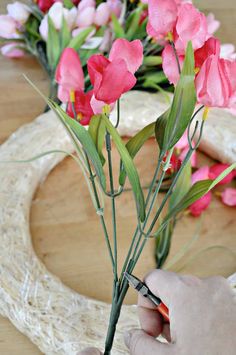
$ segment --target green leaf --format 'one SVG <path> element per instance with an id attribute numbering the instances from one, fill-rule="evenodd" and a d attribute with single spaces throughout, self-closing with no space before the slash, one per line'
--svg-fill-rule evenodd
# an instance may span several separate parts
<path id="1" fill-rule="evenodd" d="M 71 33 L 68 26 L 66 21 L 64 17 L 63 15 L 62 26 L 60 33 L 60 39 L 61 49 L 61 53 L 67 47 L 70 42 L 71 38 Z"/>
<path id="2" fill-rule="evenodd" d="M 53 74 L 57 66 L 60 57 L 61 51 L 60 44 L 59 31 L 58 33 L 49 15 L 48 17 L 48 36 L 46 49 L 49 66 Z"/>
<path id="3" fill-rule="evenodd" d="M 68 45 L 69 48 L 74 48 L 72 49 L 78 50 L 84 43 L 88 36 L 94 29 L 94 27 L 92 26 L 90 26 L 79 33 L 76 37 L 72 38 Z"/>
<path id="4" fill-rule="evenodd" d="M 98 153 L 100 157 L 102 164 L 103 166 L 105 162 L 105 160 L 102 151 L 104 140 L 105 135 L 106 131 L 104 121 L 102 120 L 100 115 L 95 115 L 97 116 L 93 116 L 90 122 L 88 131 L 96 147 Z"/>
<path id="5" fill-rule="evenodd" d="M 126 36 L 123 28 L 119 22 L 115 14 L 113 13 L 112 12 L 111 16 L 113 27 L 113 31 L 116 39 L 117 38 L 126 38 Z"/>
<path id="6" fill-rule="evenodd" d="M 107 131 L 109 132 L 113 139 L 122 160 L 123 164 L 131 185 L 135 198 L 138 215 L 142 223 L 145 218 L 145 207 L 144 198 L 140 182 L 138 173 L 131 157 L 126 147 L 114 126 L 111 123 L 108 118 L 104 115 L 101 116 L 105 124 Z"/>
<path id="7" fill-rule="evenodd" d="M 126 145 L 126 147 L 132 159 L 134 158 L 140 149 L 143 145 L 155 132 L 155 122 L 152 123 L 145 127 L 128 141 Z M 123 186 L 125 182 L 126 174 L 123 164 L 122 164 L 119 178 L 119 182 L 121 186 Z"/>
<path id="8" fill-rule="evenodd" d="M 49 101 L 50 106 L 56 113 L 66 124 L 71 129 L 75 136 L 77 138 L 88 155 L 89 158 L 92 162 L 97 175 L 99 179 L 101 185 L 104 191 L 105 191 L 106 187 L 106 180 L 101 162 L 97 151 L 93 141 L 89 133 L 88 132 L 81 124 L 70 117 L 55 103 L 54 102 L 52 103 Z"/>
<path id="9" fill-rule="evenodd" d="M 191 42 L 189 42 L 187 47 L 185 60 L 183 68 L 180 77 L 179 81 L 175 90 L 173 101 L 171 107 L 166 126 L 165 131 L 163 145 L 163 150 L 169 150 L 176 144 L 183 134 L 187 127 L 190 121 L 195 107 L 196 101 L 196 95 L 194 81 L 195 76 L 194 69 L 194 54 Z"/>
<path id="10" fill-rule="evenodd" d="M 72 9 L 74 6 L 73 2 L 70 0 L 63 0 L 64 7 L 68 9 Z"/>
<path id="11" fill-rule="evenodd" d="M 236 163 L 234 163 L 218 176 L 218 178 L 213 181 L 211 180 L 203 180 L 198 182 L 193 185 L 181 200 L 170 209 L 163 221 L 163 222 L 154 235 L 156 236 L 160 234 L 164 229 L 170 220 L 180 212 L 185 209 L 187 208 L 196 201 L 202 197 L 211 190 L 232 171 L 236 168 Z"/>
<path id="12" fill-rule="evenodd" d="M 143 65 L 150 66 L 157 66 L 162 64 L 162 58 L 163 57 L 155 55 L 157 56 L 148 56 L 144 57 L 143 64 Z M 157 72 L 156 74 L 158 74 Z"/>
<path id="13" fill-rule="evenodd" d="M 191 187 L 191 171 L 192 173 L 191 165 L 191 161 L 189 160 L 186 164 L 181 173 L 173 191 L 170 198 L 170 207 L 173 208 L 186 194 L 188 192 Z"/>
<path id="14" fill-rule="evenodd" d="M 163 150 L 163 147 L 164 135 L 166 127 L 169 114 L 170 110 L 168 110 L 165 112 L 160 116 L 158 118 L 155 125 L 155 136 L 158 144 L 161 151 Z"/>
<path id="15" fill-rule="evenodd" d="M 126 37 L 128 40 L 132 40 L 135 36 L 135 34 L 139 27 L 139 24 L 141 16 L 143 10 L 143 6 L 141 6 L 135 10 L 132 14 L 132 18 L 129 25 L 126 35 Z"/>
<path id="16" fill-rule="evenodd" d="M 149 80 L 157 84 L 164 83 L 162 82 L 167 82 L 167 79 L 163 71 L 158 71 L 158 73 L 155 69 L 155 71 L 147 72 L 143 77 L 143 79 Z"/>

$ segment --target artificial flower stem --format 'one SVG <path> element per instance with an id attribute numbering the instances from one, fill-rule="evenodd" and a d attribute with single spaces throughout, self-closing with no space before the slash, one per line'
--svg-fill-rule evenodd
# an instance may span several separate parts
<path id="1" fill-rule="evenodd" d="M 104 233 L 107 246 L 113 269 L 113 272 L 115 272 L 114 266 L 115 266 L 114 258 L 113 256 L 109 238 L 106 225 L 103 214 L 99 214 L 102 226 Z M 97 191 L 96 185 L 94 179 L 94 174 L 93 174 L 87 153 L 85 153 L 85 155 L 89 172 L 90 178 L 92 185 L 93 190 L 98 210 L 101 210 L 101 207 L 99 197 Z"/>
<path id="2" fill-rule="evenodd" d="M 114 191 L 113 172 L 112 166 L 111 145 L 111 140 L 109 132 L 106 132 L 105 140 L 106 142 L 106 146 L 108 161 L 109 178 L 111 195 L 110 198 L 111 198 L 112 210 L 112 216 L 113 234 L 114 254 L 114 277 L 115 283 L 118 279 L 117 270 L 117 236 L 116 221 L 116 217 L 115 198 Z"/>
<path id="3" fill-rule="evenodd" d="M 152 193 L 154 187 L 159 173 L 162 161 L 162 156 L 161 156 L 158 161 L 158 163 L 151 183 L 149 189 L 145 204 L 146 209 L 148 205 L 151 197 Z M 122 271 L 121 276 L 121 280 L 124 279 L 123 275 L 127 268 L 130 258 L 132 252 L 136 241 L 136 237 L 137 237 L 139 231 L 138 227 L 137 227 L 133 236 L 132 241 L 125 260 Z M 146 222 L 147 218 L 145 218 L 144 224 L 148 222 Z M 149 211 L 148 210 L 148 215 L 150 215 Z M 150 208 L 149 209 L 150 211 Z"/>
<path id="4" fill-rule="evenodd" d="M 166 194 L 151 224 L 147 233 L 146 234 L 147 236 L 143 241 L 138 252 L 137 251 L 137 255 L 135 255 L 133 264 L 131 270 L 133 270 L 136 264 L 149 237 L 166 203 L 174 188 L 179 177 L 187 163 L 190 159 L 194 151 L 195 150 L 190 148 L 181 166 L 181 167 L 174 178 L 170 188 Z"/>

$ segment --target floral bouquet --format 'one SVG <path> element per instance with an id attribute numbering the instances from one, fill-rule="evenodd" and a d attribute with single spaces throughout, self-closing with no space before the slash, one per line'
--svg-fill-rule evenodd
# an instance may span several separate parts
<path id="1" fill-rule="evenodd" d="M 215 107 L 233 109 L 236 103 L 236 62 L 232 59 L 221 58 L 219 40 L 213 36 L 204 14 L 200 12 L 188 1 L 166 0 L 149 0 L 147 6 L 148 10 L 146 39 L 140 39 L 138 30 L 133 31 L 133 25 L 124 28 L 112 13 L 112 29 L 118 38 L 113 41 L 105 55 L 98 53 L 84 52 L 82 47 L 75 45 L 67 45 L 60 56 L 61 48 L 58 44 L 65 43 L 81 44 L 81 33 L 87 30 L 87 34 L 95 29 L 84 30 L 71 39 L 71 32 L 65 31 L 65 14 L 75 10 L 71 3 L 65 2 L 71 9 L 67 9 L 63 16 L 61 31 L 55 30 L 50 17 L 51 6 L 45 24 L 48 32 L 47 49 L 47 59 L 58 86 L 57 97 L 63 105 L 43 96 L 50 108 L 54 111 L 71 138 L 75 149 L 73 157 L 79 165 L 87 182 L 93 203 L 102 226 L 113 273 L 113 287 L 112 304 L 104 354 L 110 354 L 122 305 L 129 286 L 123 272 L 132 273 L 147 242 L 152 238 L 157 238 L 158 267 L 162 266 L 168 254 L 171 240 L 171 232 L 177 219 L 184 210 L 188 209 L 197 216 L 210 202 L 211 190 L 219 184 L 230 182 L 235 176 L 236 162 L 230 166 L 216 165 L 210 168 L 203 167 L 191 176 L 191 165 L 195 165 L 195 153 L 200 143 L 209 109 Z M 139 80 L 135 76 L 148 58 L 146 42 L 151 46 L 154 56 L 162 49 L 163 69 L 170 82 L 174 84 L 174 94 L 169 108 L 153 122 L 146 126 L 127 142 L 123 141 L 117 130 L 121 114 L 125 116 L 125 112 L 121 112 L 120 101 L 121 96 L 136 86 Z M 130 243 L 123 265 L 118 265 L 118 238 L 116 216 L 116 201 L 124 191 L 128 179 L 131 187 L 136 205 L 137 223 L 133 236 L 129 237 Z M 144 144 L 151 136 L 155 136 L 156 148 L 156 167 L 147 192 L 143 189 L 134 159 Z M 112 209 L 112 233 L 108 232 L 105 212 L 104 196 L 110 201 Z M 120 158 L 118 181 L 114 178 L 113 149 L 118 151 Z M 108 2 L 99 4 L 96 10 L 94 6 L 85 9 L 88 14 L 93 14 L 93 20 L 100 17 L 98 9 L 102 6 L 108 6 Z M 137 9 L 134 5 L 126 14 L 130 20 L 143 26 L 136 14 Z M 235 192 L 228 199 L 226 191 L 222 199 L 231 205 L 235 205 Z M 109 113 L 117 106 L 117 116 L 116 123 L 112 124 Z M 158 68 L 157 72 L 151 69 L 152 74 L 146 72 L 146 77 L 158 77 L 163 70 Z M 33 21 L 37 21 L 38 8 L 32 7 Z M 42 49 L 41 42 L 35 41 L 35 46 Z M 81 16 L 81 21 L 89 20 L 89 16 Z M 165 186 L 165 196 L 159 196 Z M 63 6 L 59 1 L 52 6 Z M 43 12 L 49 8 L 40 7 Z M 96 33 L 102 29 L 96 27 Z M 108 178 L 104 172 L 108 169 Z M 212 27 L 216 26 L 214 18 Z M 132 33 L 128 39 L 127 32 Z M 84 4 L 83 0 L 78 5 Z M 103 17 L 105 12 L 101 11 Z"/>

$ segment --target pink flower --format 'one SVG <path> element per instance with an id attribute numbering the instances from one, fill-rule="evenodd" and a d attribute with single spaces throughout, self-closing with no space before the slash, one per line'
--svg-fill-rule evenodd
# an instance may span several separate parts
<path id="1" fill-rule="evenodd" d="M 84 0 L 80 1 L 80 2 L 78 6 L 78 10 L 79 12 L 89 7 L 91 7 L 95 8 L 96 6 L 96 1 L 94 0 Z"/>
<path id="2" fill-rule="evenodd" d="M 210 167 L 209 174 L 209 178 L 213 180 L 215 180 L 223 171 L 229 167 L 229 165 L 227 164 L 217 163 Z M 235 175 L 235 171 L 230 172 L 225 178 L 218 183 L 218 185 L 223 185 L 229 183 L 233 180 Z"/>
<path id="3" fill-rule="evenodd" d="M 210 37 L 201 48 L 195 51 L 194 55 L 195 59 L 195 67 L 199 69 L 200 69 L 207 58 L 211 55 L 215 55 L 219 56 L 220 52 L 220 41 L 217 39 L 213 37 Z"/>
<path id="4" fill-rule="evenodd" d="M 122 2 L 119 0 L 107 0 L 107 4 L 109 7 L 111 15 L 113 12 L 117 18 L 119 18 L 121 14 L 122 8 Z"/>
<path id="5" fill-rule="evenodd" d="M 191 39 L 194 50 L 202 47 L 206 40 L 208 35 L 207 23 L 205 15 L 197 10 L 191 3 L 185 3 L 180 6 L 176 25 L 176 29 L 174 33 L 175 40 L 175 44 L 178 54 L 184 55 L 187 44 Z"/>
<path id="6" fill-rule="evenodd" d="M 8 14 L 16 21 L 22 24 L 26 23 L 30 15 L 30 8 L 24 4 L 20 2 L 16 1 L 16 2 L 7 5 Z"/>
<path id="7" fill-rule="evenodd" d="M 226 188 L 221 195 L 222 202 L 226 205 L 231 207 L 236 206 L 236 189 L 234 188 Z"/>
<path id="8" fill-rule="evenodd" d="M 85 93 L 81 91 L 76 91 L 75 94 L 75 101 L 74 105 L 76 114 L 77 114 L 77 118 L 82 125 L 88 125 L 92 116 L 94 115 L 90 102 L 93 94 L 92 90 L 86 93 Z M 73 103 L 69 102 L 67 110 L 67 114 L 73 118 L 74 118 L 74 113 L 72 108 L 72 104 Z"/>
<path id="9" fill-rule="evenodd" d="M 177 12 L 177 6 L 175 0 L 148 0 L 148 9 L 149 19 L 147 27 L 147 31 L 150 36 L 158 40 L 159 39 L 165 38 L 168 33 L 173 31 L 176 22 L 178 10 Z"/>
<path id="10" fill-rule="evenodd" d="M 69 30 L 71 30 L 74 28 L 75 22 L 77 15 L 77 11 L 75 7 L 74 7 L 70 10 L 67 9 L 63 7 L 62 3 L 58 2 L 56 2 L 50 9 L 47 15 L 45 15 L 39 27 L 39 31 L 43 39 L 46 41 L 48 36 L 48 17 L 49 15 L 51 19 L 56 30 L 60 30 L 62 26 L 63 20 L 63 16 L 68 26 Z"/>
<path id="11" fill-rule="evenodd" d="M 25 52 L 22 48 L 16 48 L 20 46 L 19 45 L 17 42 L 11 42 L 6 44 L 1 47 L 1 52 L 5 57 L 12 58 L 19 58 L 24 56 L 25 54 Z"/>
<path id="12" fill-rule="evenodd" d="M 220 27 L 220 23 L 219 21 L 215 19 L 215 17 L 213 13 L 209 13 L 206 18 L 207 19 L 207 23 L 208 33 L 210 36 L 214 34 L 219 28 Z"/>
<path id="13" fill-rule="evenodd" d="M 178 68 L 177 61 L 175 56 L 174 51 L 171 45 L 169 44 L 167 44 L 164 49 L 162 53 L 162 64 L 163 70 L 170 83 L 172 83 L 175 85 L 176 85 L 178 81 L 180 76 Z M 181 67 L 182 67 L 184 60 L 184 56 L 179 56 L 179 62 Z"/>
<path id="14" fill-rule="evenodd" d="M 66 48 L 63 52 L 56 70 L 55 79 L 58 84 L 59 84 L 58 97 L 62 102 L 66 102 L 70 101 L 70 95 L 71 91 L 83 91 L 84 87 L 84 75 L 79 56 L 75 50 L 71 48 Z"/>
<path id="15" fill-rule="evenodd" d="M 141 65 L 143 61 L 143 48 L 142 44 L 140 40 L 135 40 L 131 42 L 125 39 L 117 39 L 113 44 L 111 50 L 110 49 L 109 59 L 111 62 L 118 59 L 124 59 L 126 63 L 128 70 L 133 74 L 136 72 Z"/>
<path id="16" fill-rule="evenodd" d="M 131 42 L 124 39 L 119 39 L 114 42 L 108 59 L 101 55 L 92 55 L 88 61 L 88 71 L 92 85 L 94 86 L 94 96 L 96 100 L 102 101 L 107 104 L 113 104 L 124 93 L 130 90 L 136 84 L 136 80 L 134 73 L 142 63 L 143 55 L 140 50 L 142 47 L 141 41 L 138 40 Z"/>
<path id="17" fill-rule="evenodd" d="M 0 15 L 0 37 L 6 38 L 7 39 L 11 39 L 18 38 L 20 37 L 18 33 L 17 32 L 17 28 L 18 24 L 17 23 L 13 18 L 8 15 Z"/>
<path id="18" fill-rule="evenodd" d="M 193 216 L 198 216 L 206 209 L 207 209 L 211 201 L 212 196 L 211 192 L 209 192 L 203 196 L 192 204 L 189 208 L 190 211 Z M 209 179 L 209 168 L 208 166 L 204 166 L 200 168 L 192 175 L 192 185 L 199 181 Z"/>
<path id="19" fill-rule="evenodd" d="M 232 68 L 227 66 L 226 60 L 220 58 L 216 55 L 210 55 L 205 61 L 200 71 L 195 80 L 198 102 L 208 107 L 229 107 L 230 103 L 230 99 L 233 94 L 232 87 L 228 73 Z"/>
<path id="20" fill-rule="evenodd" d="M 54 0 L 39 0 L 37 1 L 38 7 L 39 7 L 41 11 L 45 13 L 46 12 L 50 9 L 54 2 Z"/>
<path id="21" fill-rule="evenodd" d="M 106 3 L 102 3 L 97 7 L 94 20 L 94 24 L 98 26 L 103 26 L 107 24 L 110 18 L 110 9 L 108 4 Z"/>
<path id="22" fill-rule="evenodd" d="M 204 210 L 208 208 L 211 202 L 212 196 L 211 192 L 209 192 L 202 197 L 193 203 L 189 208 L 190 211 L 193 216 L 197 217 L 201 215 Z"/>
<path id="23" fill-rule="evenodd" d="M 82 28 L 83 27 L 87 27 L 91 26 L 94 22 L 95 16 L 95 11 L 96 13 L 95 7 L 91 7 L 93 6 L 85 8 L 84 9 L 78 12 L 78 14 L 76 22 L 77 26 Z"/>

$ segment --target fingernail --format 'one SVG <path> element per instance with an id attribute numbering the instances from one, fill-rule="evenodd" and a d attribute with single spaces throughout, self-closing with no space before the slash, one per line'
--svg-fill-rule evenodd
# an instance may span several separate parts
<path id="1" fill-rule="evenodd" d="M 129 347 L 132 334 L 132 331 L 126 331 L 124 334 L 124 340 L 125 344 L 127 347 L 128 349 Z"/>

